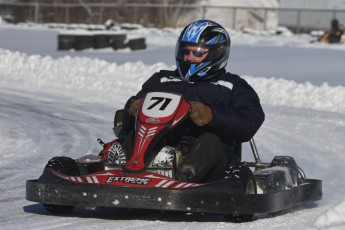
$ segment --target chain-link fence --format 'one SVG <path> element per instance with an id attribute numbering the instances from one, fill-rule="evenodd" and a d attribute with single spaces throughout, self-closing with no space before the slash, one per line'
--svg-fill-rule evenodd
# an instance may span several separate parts
<path id="1" fill-rule="evenodd" d="M 187 23 L 193 20 L 206 18 L 215 20 L 227 27 L 237 30 L 247 28 L 266 30 L 277 27 L 277 25 L 287 27 L 295 32 L 306 32 L 317 29 L 325 29 L 329 28 L 330 22 L 333 18 L 337 18 L 343 27 L 345 20 L 345 10 L 309 9 L 266 8 L 216 6 L 196 4 L 161 4 L 125 3 L 120 4 L 112 3 L 64 4 L 33 3 L 28 2 L 26 3 L 0 3 L 0 15 L 4 20 L 15 23 L 22 22 L 47 23 L 62 23 L 103 24 L 108 19 L 112 19 L 116 24 L 129 23 L 140 24 L 147 27 L 176 27 L 183 26 Z"/>

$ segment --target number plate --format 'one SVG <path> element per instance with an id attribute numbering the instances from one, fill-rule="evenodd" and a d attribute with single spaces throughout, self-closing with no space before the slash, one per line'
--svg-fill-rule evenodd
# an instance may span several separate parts
<path id="1" fill-rule="evenodd" d="M 147 94 L 143 103 L 142 109 L 142 113 L 146 116 L 149 117 L 162 118 L 170 116 L 175 112 L 179 105 L 181 98 L 181 96 L 174 94 L 159 92 L 152 92 Z"/>

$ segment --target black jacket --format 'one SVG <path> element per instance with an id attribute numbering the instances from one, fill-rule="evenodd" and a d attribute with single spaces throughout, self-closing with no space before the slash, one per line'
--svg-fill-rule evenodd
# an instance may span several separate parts
<path id="1" fill-rule="evenodd" d="M 243 142 L 248 141 L 252 138 L 264 121 L 265 116 L 261 106 L 258 96 L 251 86 L 244 80 L 237 75 L 225 72 L 225 70 L 220 71 L 216 76 L 204 81 L 194 82 L 187 82 L 180 79 L 176 71 L 172 71 L 162 70 L 151 77 L 143 84 L 142 89 L 134 98 L 142 98 L 147 92 L 158 91 L 175 92 L 184 96 L 187 101 L 197 101 L 207 105 L 212 109 L 213 117 L 211 124 L 200 127 L 195 126 L 191 121 L 187 122 L 175 130 L 176 136 L 186 135 L 196 137 L 205 132 L 211 132 L 217 134 L 225 145 L 232 146 L 235 141 Z M 126 110 L 123 121 L 123 132 L 128 133 L 134 129 L 134 117 L 129 114 L 128 110 L 131 100 L 126 103 Z"/>

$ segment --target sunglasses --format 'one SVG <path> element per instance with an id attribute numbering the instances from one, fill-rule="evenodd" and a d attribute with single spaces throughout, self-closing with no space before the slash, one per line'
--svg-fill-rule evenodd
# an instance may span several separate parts
<path id="1" fill-rule="evenodd" d="M 191 51 L 193 55 L 194 56 L 199 58 L 201 57 L 206 53 L 208 53 L 208 51 L 205 51 L 201 52 L 203 51 L 191 50 L 185 49 L 181 49 L 183 55 L 189 55 Z"/>

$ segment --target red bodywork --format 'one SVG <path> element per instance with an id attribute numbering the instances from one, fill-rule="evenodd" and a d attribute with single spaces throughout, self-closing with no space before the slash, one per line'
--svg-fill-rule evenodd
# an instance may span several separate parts
<path id="1" fill-rule="evenodd" d="M 124 167 L 124 169 L 133 172 L 138 171 L 142 171 L 145 167 L 144 157 L 146 152 L 152 141 L 158 134 L 162 135 L 168 132 L 173 128 L 187 116 L 190 110 L 190 104 L 180 97 L 176 108 L 174 108 L 173 112 L 167 116 L 163 117 L 153 117 L 145 115 L 146 114 L 142 111 L 144 102 L 140 104 L 140 108 L 137 117 L 136 129 L 135 142 L 134 149 L 131 157 Z"/>
<path id="2" fill-rule="evenodd" d="M 67 176 L 58 172 L 53 169 L 49 169 L 50 172 L 59 177 L 68 181 L 81 184 L 103 184 L 117 186 L 137 187 L 160 188 L 166 188 L 179 190 L 204 185 L 193 183 L 185 183 L 163 175 L 154 172 L 146 171 L 146 164 L 144 157 L 151 145 L 154 145 L 155 140 L 167 133 L 185 119 L 189 114 L 191 105 L 180 95 L 175 94 L 156 92 L 148 94 L 141 102 L 137 114 L 134 147 L 132 152 L 132 156 L 126 164 L 121 168 L 101 171 L 83 176 Z"/>
<path id="3" fill-rule="evenodd" d="M 141 173 L 135 174 L 126 174 L 119 170 L 107 170 L 83 176 L 67 176 L 56 171 L 52 169 L 49 169 L 51 173 L 52 173 L 56 176 L 74 183 L 79 184 L 107 185 L 116 186 L 138 187 L 155 188 L 166 188 L 178 190 L 200 186 L 204 185 L 206 184 L 188 183 L 183 182 L 155 173 L 146 171 Z"/>

